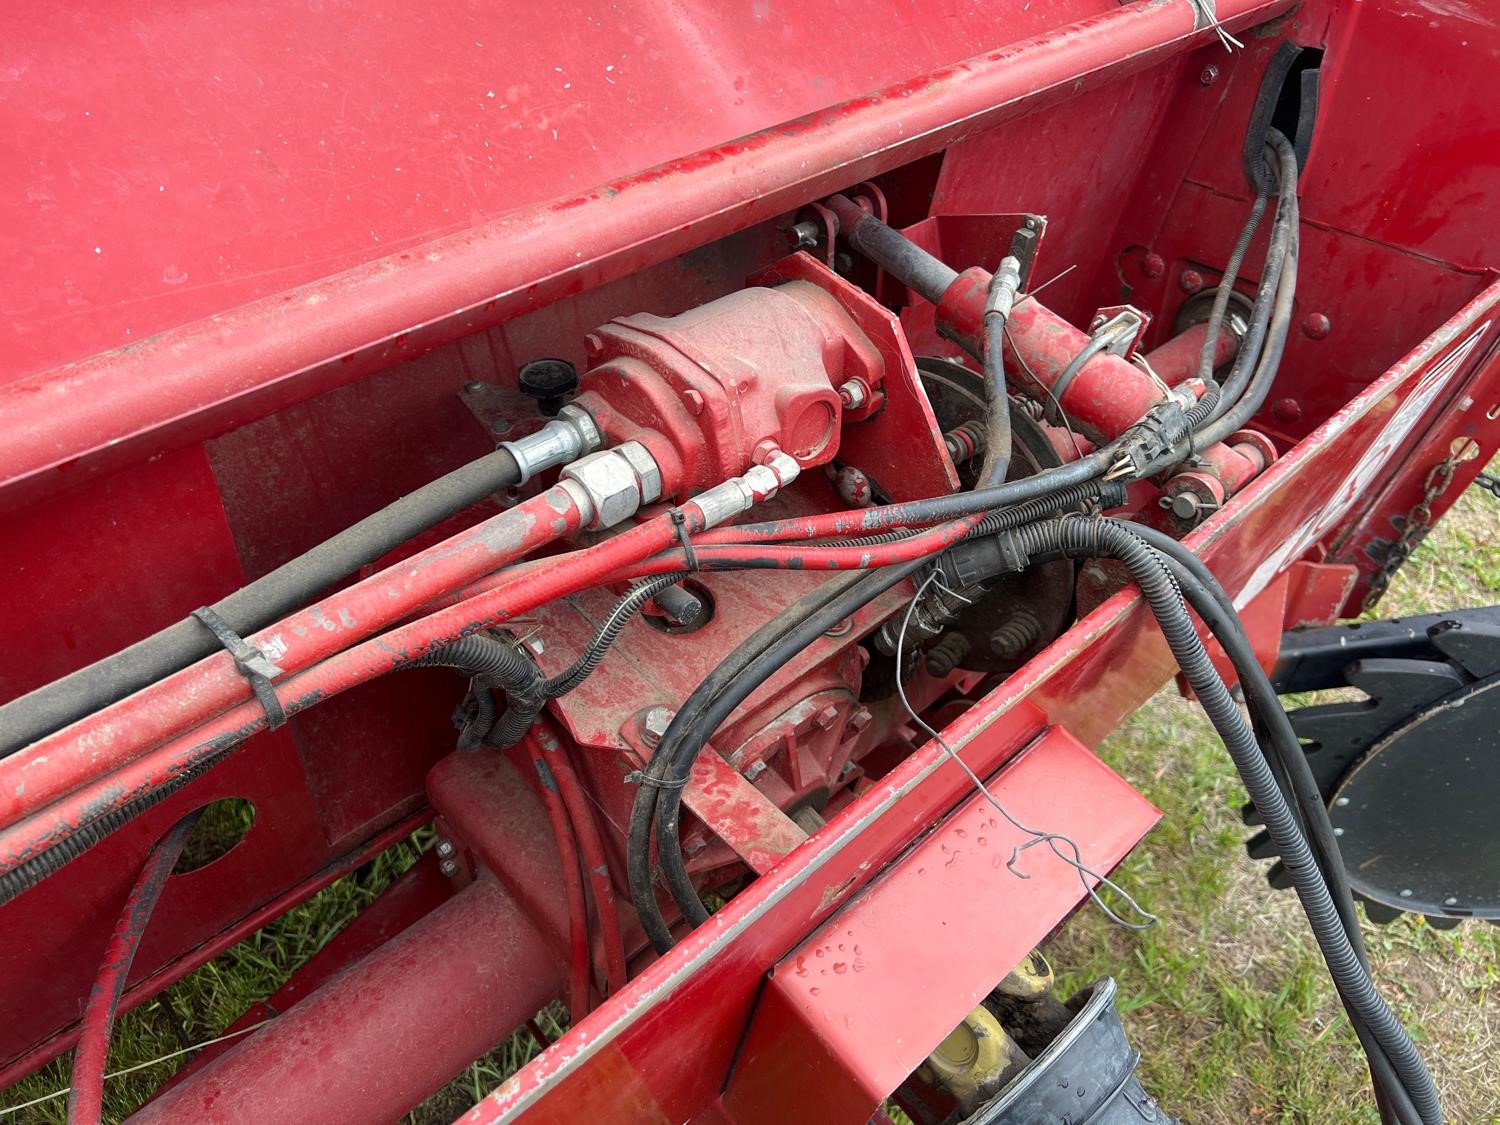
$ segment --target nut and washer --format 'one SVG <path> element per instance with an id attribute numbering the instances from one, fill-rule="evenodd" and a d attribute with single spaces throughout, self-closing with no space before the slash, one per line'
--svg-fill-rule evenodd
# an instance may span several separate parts
<path id="1" fill-rule="evenodd" d="M 864 381 L 857 379 L 850 379 L 839 386 L 838 393 L 843 406 L 850 410 L 857 410 L 863 407 L 868 401 L 868 396 Z"/>

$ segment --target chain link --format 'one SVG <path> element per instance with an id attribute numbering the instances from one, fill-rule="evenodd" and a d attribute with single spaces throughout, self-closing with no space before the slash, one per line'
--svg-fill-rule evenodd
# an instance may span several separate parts
<path id="1" fill-rule="evenodd" d="M 1433 525 L 1432 505 L 1450 485 L 1460 460 L 1457 455 L 1452 454 L 1432 467 L 1425 478 L 1423 495 L 1406 515 L 1399 535 L 1386 552 L 1379 570 L 1372 580 L 1361 609 L 1368 611 L 1376 605 L 1387 589 L 1392 578 L 1430 532 Z"/>

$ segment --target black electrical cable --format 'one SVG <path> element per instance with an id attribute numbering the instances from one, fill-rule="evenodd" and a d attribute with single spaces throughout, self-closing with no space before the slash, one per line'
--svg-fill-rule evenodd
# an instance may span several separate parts
<path id="1" fill-rule="evenodd" d="M 1239 712 L 1197 636 L 1170 572 L 1151 547 L 1133 534 L 1133 528 L 1117 521 L 1072 519 L 1027 525 L 1015 531 L 1014 539 L 1028 555 L 1058 550 L 1083 552 L 1115 558 L 1127 565 L 1155 615 L 1180 667 L 1229 752 L 1279 854 L 1301 902 L 1330 973 L 1346 1005 L 1383 1050 L 1423 1123 L 1442 1122 L 1440 1103 L 1432 1078 L 1406 1031 L 1379 994 L 1346 933 L 1323 872 L 1318 868 L 1307 840 L 1248 724 Z"/>
<path id="2" fill-rule="evenodd" d="M 749 663 L 807 615 L 816 612 L 876 572 L 852 572 L 832 578 L 800 598 L 759 629 L 708 675 L 674 717 L 644 770 L 636 777 L 639 787 L 632 805 L 627 834 L 627 873 L 633 904 L 650 940 L 659 953 L 670 949 L 675 942 L 656 902 L 650 864 L 650 841 L 658 794 L 662 791 L 673 745 L 691 719 L 692 709 L 724 687 Z"/>
<path id="3" fill-rule="evenodd" d="M 518 645 L 507 643 L 483 634 L 474 634 L 455 641 L 409 663 L 406 667 L 449 667 L 494 683 L 506 690 L 506 709 L 486 734 L 480 732 L 484 742 L 505 748 L 518 742 L 530 728 L 542 710 L 546 699 L 540 670 L 530 655 Z"/>
<path id="4" fill-rule="evenodd" d="M 785 656 L 767 658 L 767 654 L 784 652 L 787 637 L 800 631 L 808 636 L 806 643 L 936 557 L 938 553 L 885 570 L 839 576 L 787 608 L 721 663 L 677 711 L 644 773 L 632 808 L 627 858 L 633 900 L 649 936 L 660 953 L 672 947 L 673 940 L 652 892 L 649 847 L 653 824 L 657 827 L 658 853 L 664 878 L 684 915 L 697 924 L 708 917 L 687 875 L 676 833 L 681 789 L 698 754 L 727 716 L 784 662 Z M 1090 481 L 987 514 L 965 538 L 982 538 L 1093 500 L 1108 508 L 1124 502 L 1123 486 Z M 889 574 L 892 568 L 900 573 L 892 582 L 855 589 L 863 578 Z M 815 620 L 830 622 L 817 629 L 808 622 Z"/>
<path id="5" fill-rule="evenodd" d="M 1274 753 L 1273 764 L 1279 761 L 1278 780 L 1293 794 L 1300 820 L 1328 881 L 1335 905 L 1358 960 L 1368 969 L 1367 954 L 1347 874 L 1317 783 L 1273 686 L 1258 662 L 1233 603 L 1204 562 L 1180 542 L 1152 527 L 1132 525 L 1130 530 L 1161 554 L 1187 601 L 1223 648 L 1235 670 L 1256 727 L 1257 740 Z M 1385 1053 L 1352 1011 L 1349 1016 L 1370 1060 L 1372 1079 L 1381 1097 L 1385 1120 L 1405 1125 L 1420 1120 Z"/>
<path id="6" fill-rule="evenodd" d="M 687 871 L 678 835 L 682 791 L 699 752 L 729 715 L 775 672 L 823 634 L 926 565 L 931 561 L 927 556 L 870 572 L 842 596 L 800 621 L 746 666 L 723 690 L 714 693 L 675 746 L 662 785 L 657 787 L 655 823 L 658 857 L 663 877 L 679 907 L 694 926 L 702 924 L 708 916 Z"/>
<path id="7" fill-rule="evenodd" d="M 1274 383 L 1289 334 L 1293 316 L 1299 248 L 1295 237 L 1285 259 L 1286 265 L 1278 291 L 1266 347 L 1246 390 L 1223 415 L 1203 426 L 1195 435 L 1195 443 L 1201 448 L 1226 440 L 1246 425 L 1265 402 Z"/>
<path id="8" fill-rule="evenodd" d="M 509 451 L 497 450 L 425 485 L 210 606 L 237 634 L 248 636 L 311 599 L 316 594 L 432 526 L 521 479 L 519 469 Z M 0 706 L 0 757 L 9 755 L 221 649 L 220 641 L 195 618 L 186 618 L 108 657 Z"/>
<path id="9" fill-rule="evenodd" d="M 599 627 L 583 653 L 564 671 L 546 680 L 543 686 L 546 699 L 556 699 L 573 690 L 596 670 L 627 623 L 653 597 L 680 581 L 691 572 L 683 571 L 653 577 L 639 582 L 619 600 Z"/>
<path id="10" fill-rule="evenodd" d="M 1288 262 L 1288 251 L 1297 236 L 1299 222 L 1297 161 L 1295 152 L 1282 134 L 1273 129 L 1268 132 L 1268 144 L 1276 152 L 1278 159 L 1277 175 L 1278 183 L 1277 208 L 1260 285 L 1249 319 L 1249 323 L 1229 375 L 1219 393 L 1199 401 L 1188 412 L 1192 428 L 1199 432 L 1194 443 L 1201 449 L 1209 444 L 1201 434 L 1202 429 L 1232 408 L 1244 393 L 1254 373 L 1262 368 L 1263 352 Z"/>

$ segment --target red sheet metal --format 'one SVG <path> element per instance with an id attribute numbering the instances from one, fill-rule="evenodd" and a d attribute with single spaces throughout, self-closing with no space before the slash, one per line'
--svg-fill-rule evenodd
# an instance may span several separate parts
<path id="1" fill-rule="evenodd" d="M 826 1125 L 863 1123 L 926 1056 L 1085 895 L 1079 872 L 1040 846 L 1016 855 L 1013 850 L 1033 840 L 977 793 L 771 970 L 722 1102 L 733 1120 Z M 1061 728 L 1053 727 L 1007 765 L 987 785 L 989 793 L 1023 824 L 1076 839 L 1084 865 L 1104 873 L 1114 868 L 1159 817 L 1155 808 Z"/>
<path id="2" fill-rule="evenodd" d="M 1007 47 L 957 63 L 956 38 L 936 70 L 902 66 L 878 94 L 863 94 L 881 82 L 840 88 L 833 98 L 862 95 L 796 119 L 762 119 L 738 141 L 694 150 L 682 135 L 671 138 L 670 163 L 625 177 L 612 167 L 598 188 L 508 212 L 503 217 L 374 262 L 80 362 L 12 380 L 0 390 L 0 410 L 9 422 L 0 435 L 0 502 L 12 504 L 68 479 L 223 430 L 571 292 L 632 272 L 929 153 L 974 132 L 1140 69 L 1211 34 L 1194 31 L 1197 7 L 1182 2 L 1097 7 L 1098 14 L 1074 23 L 1081 9 L 1070 3 L 1066 16 L 1045 3 L 1013 16 Z M 1279 10 L 1286 1 L 1230 0 L 1217 8 L 1219 21 L 1233 29 Z M 831 39 L 847 45 L 850 27 L 870 28 L 877 15 L 864 6 L 826 26 Z M 882 27 L 882 47 L 914 41 L 899 25 Z M 625 144 L 637 134 L 613 117 L 607 128 Z M 924 12 L 922 39 L 944 24 Z M 555 113 L 580 96 L 559 90 Z M 552 169 L 549 184 L 569 182 L 563 169 Z M 84 207 L 91 224 L 105 210 Z M 656 119 L 681 112 L 675 104 Z"/>

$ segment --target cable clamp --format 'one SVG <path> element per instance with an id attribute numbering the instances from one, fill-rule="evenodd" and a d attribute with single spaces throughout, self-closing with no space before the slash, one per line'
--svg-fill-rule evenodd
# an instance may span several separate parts
<path id="1" fill-rule="evenodd" d="M 644 771 L 632 771 L 626 775 L 625 780 L 629 783 L 665 790 L 681 790 L 689 783 L 689 777 L 674 781 L 654 777 Z"/>
<path id="2" fill-rule="evenodd" d="M 673 507 L 668 513 L 671 520 L 676 528 L 677 536 L 683 547 L 687 567 L 692 572 L 698 572 L 700 568 L 698 561 L 687 527 L 687 515 L 681 507 Z"/>
<path id="3" fill-rule="evenodd" d="M 271 679 L 284 671 L 265 654 L 253 646 L 235 632 L 212 608 L 205 606 L 194 610 L 191 615 L 202 623 L 231 655 L 239 671 L 247 680 L 266 715 L 269 729 L 275 729 L 287 722 L 287 716 L 275 692 Z"/>

